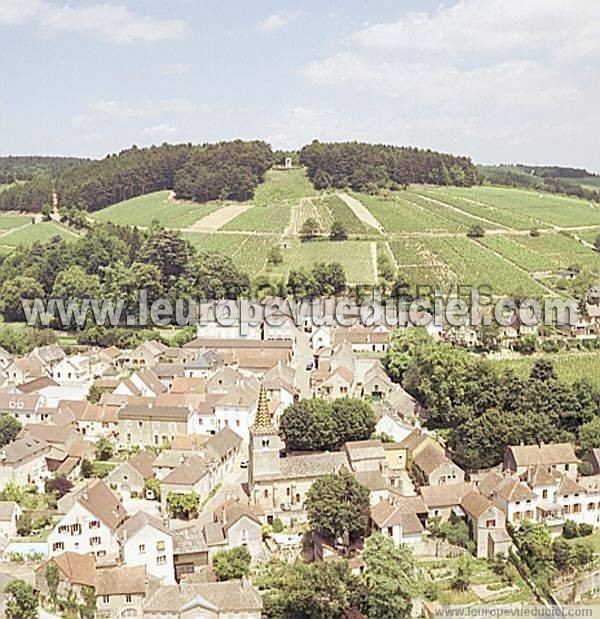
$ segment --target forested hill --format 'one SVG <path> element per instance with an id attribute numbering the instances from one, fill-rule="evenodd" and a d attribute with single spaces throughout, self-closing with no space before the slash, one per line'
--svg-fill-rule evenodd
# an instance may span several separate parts
<path id="1" fill-rule="evenodd" d="M 341 188 L 349 187 L 357 191 L 374 192 L 381 188 L 396 188 L 413 183 L 427 183 L 439 185 L 470 186 L 478 182 L 477 169 L 469 158 L 414 148 L 354 142 L 338 143 L 321 143 L 315 140 L 309 145 L 304 146 L 300 152 L 300 162 L 307 167 L 309 176 L 317 189 L 330 187 Z"/>
<path id="2" fill-rule="evenodd" d="M 72 157 L 36 156 L 7 156 L 5 157 L 0 157 L 0 184 L 8 184 L 17 181 L 28 181 L 36 178 L 45 177 L 56 178 L 62 171 L 68 167 L 82 163 L 89 160 Z"/>
<path id="3" fill-rule="evenodd" d="M 264 141 L 236 141 L 195 146 L 188 144 L 155 146 L 141 149 L 134 147 L 98 161 L 94 161 L 66 170 L 58 179 L 56 184 L 59 206 L 95 211 L 112 204 L 150 192 L 167 189 L 174 190 L 179 198 L 191 199 L 203 202 L 216 199 L 246 200 L 251 198 L 257 185 L 264 179 L 264 173 L 272 166 L 272 151 Z"/>
<path id="4" fill-rule="evenodd" d="M 478 170 L 482 179 L 490 184 L 532 189 L 547 192 L 574 196 L 592 201 L 600 201 L 600 191 L 583 185 L 579 182 L 584 179 L 594 179 L 598 176 L 579 168 L 567 168 L 556 166 L 528 166 L 520 164 L 515 165 L 478 166 Z"/>

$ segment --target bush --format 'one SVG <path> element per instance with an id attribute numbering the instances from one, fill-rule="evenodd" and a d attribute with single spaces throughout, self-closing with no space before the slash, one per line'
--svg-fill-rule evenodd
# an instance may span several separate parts
<path id="1" fill-rule="evenodd" d="M 283 530 L 283 525 L 282 521 L 278 518 L 275 518 L 272 525 L 274 534 L 275 533 L 281 533 Z"/>
<path id="2" fill-rule="evenodd" d="M 563 526 L 562 536 L 566 539 L 571 539 L 575 538 L 579 536 L 578 526 L 574 521 L 570 520 L 566 520 Z"/>
<path id="3" fill-rule="evenodd" d="M 594 470 L 592 465 L 589 461 L 583 460 L 578 463 L 578 473 L 583 476 L 588 476 L 593 474 Z"/>
<path id="4" fill-rule="evenodd" d="M 586 537 L 592 534 L 594 530 L 594 526 L 590 524 L 584 523 L 582 523 L 578 525 L 578 533 L 579 537 Z"/>

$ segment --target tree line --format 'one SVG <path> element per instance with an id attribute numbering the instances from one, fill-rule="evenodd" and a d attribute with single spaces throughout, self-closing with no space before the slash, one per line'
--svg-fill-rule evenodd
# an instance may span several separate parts
<path id="1" fill-rule="evenodd" d="M 349 187 L 357 191 L 368 192 L 375 192 L 382 188 L 396 189 L 411 183 L 429 183 L 439 185 L 470 186 L 478 182 L 477 169 L 469 158 L 440 153 L 435 151 L 416 148 L 354 142 L 336 143 L 322 143 L 316 140 L 300 149 L 299 161 L 307 167 L 309 177 L 317 189 Z"/>
<path id="2" fill-rule="evenodd" d="M 154 191 L 169 189 L 175 191 L 177 197 L 204 202 L 217 199 L 246 200 L 252 198 L 255 188 L 264 179 L 264 173 L 272 166 L 272 151 L 266 143 L 258 141 L 246 142 L 236 141 L 194 146 L 190 144 L 152 146 L 148 148 L 133 147 L 99 161 L 93 161 L 65 171 L 57 180 L 58 205 L 82 210 L 95 211 L 115 203 Z"/>
<path id="3" fill-rule="evenodd" d="M 427 410 L 429 427 L 448 430 L 448 444 L 457 463 L 466 468 L 485 468 L 498 465 L 508 445 L 560 442 L 569 441 L 587 448 L 600 447 L 600 392 L 585 378 L 570 384 L 560 381 L 551 362 L 542 358 L 535 362 L 528 377 L 519 377 L 510 368 L 500 372 L 491 361 L 477 358 L 446 343 L 437 343 L 416 329 L 408 329 L 396 335 L 385 358 L 385 365 L 392 379 L 400 383 Z"/>
<path id="4" fill-rule="evenodd" d="M 52 180 L 48 177 L 43 176 L 26 182 L 13 185 L 0 191 L 0 211 L 13 211 L 40 212 L 44 209 L 49 209 L 53 201 L 53 185 Z"/>
<path id="5" fill-rule="evenodd" d="M 0 184 L 8 184 L 18 181 L 27 181 L 37 178 L 43 177 L 56 178 L 62 171 L 68 167 L 82 163 L 85 159 L 73 157 L 41 156 L 7 156 L 5 157 L 0 157 Z"/>
<path id="6" fill-rule="evenodd" d="M 146 289 L 149 304 L 158 299 L 238 298 L 249 287 L 249 278 L 235 267 L 230 258 L 219 254 L 200 252 L 177 232 L 153 225 L 146 231 L 110 224 L 96 224 L 83 236 L 72 242 L 56 237 L 46 243 L 35 243 L 30 247 L 19 247 L 11 254 L 0 259 L 0 308 L 6 321 L 21 321 L 25 319 L 21 299 L 39 299 L 60 298 L 66 301 L 88 299 L 106 299 L 123 302 L 122 320 L 129 313 L 138 314 L 138 290 Z M 126 329 L 100 327 L 95 325 L 89 311 L 88 320 L 79 330 L 82 343 L 106 345 L 117 343 L 114 338 L 121 337 Z M 50 325 L 56 328 L 67 328 L 59 323 Z"/>

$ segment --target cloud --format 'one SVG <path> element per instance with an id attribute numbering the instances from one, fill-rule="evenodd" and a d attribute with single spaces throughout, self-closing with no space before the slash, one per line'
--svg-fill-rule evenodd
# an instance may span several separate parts
<path id="1" fill-rule="evenodd" d="M 174 63 L 172 64 L 167 64 L 163 65 L 160 69 L 161 74 L 166 76 L 170 76 L 183 75 L 189 71 L 189 67 L 182 63 Z"/>
<path id="2" fill-rule="evenodd" d="M 0 0 L 0 24 L 6 24 L 10 25 L 23 23 L 29 20 L 38 12 L 42 5 L 41 0 Z"/>
<path id="3" fill-rule="evenodd" d="M 0 0 L 0 23 L 17 24 L 34 20 L 44 32 L 57 33 L 72 33 L 95 36 L 110 43 L 121 44 L 139 42 L 152 42 L 179 39 L 186 35 L 187 27 L 184 21 L 177 19 L 159 19 L 134 13 L 125 6 L 106 3 L 98 3 L 80 7 L 67 4 L 58 5 L 40 0 Z"/>
<path id="4" fill-rule="evenodd" d="M 300 10 L 292 13 L 284 11 L 280 11 L 269 16 L 258 25 L 258 29 L 263 32 L 268 33 L 274 32 L 282 29 L 288 26 L 292 22 L 300 16 Z"/>
<path id="5" fill-rule="evenodd" d="M 169 137 L 177 133 L 179 129 L 177 126 L 166 124 L 160 124 L 143 129 L 142 133 L 146 136 L 153 138 Z"/>
<path id="6" fill-rule="evenodd" d="M 126 119 L 149 118 L 163 115 L 164 114 L 176 114 L 194 111 L 198 108 L 193 103 L 186 99 L 169 99 L 164 101 L 147 102 L 136 104 L 129 103 L 121 100 L 101 100 L 91 103 L 87 117 L 100 117 L 98 116 L 111 117 L 117 119 Z"/>
<path id="7" fill-rule="evenodd" d="M 596 57 L 600 48 L 598 37 L 594 35 L 595 25 L 600 19 L 600 3 L 581 0 L 463 0 L 448 6 L 444 6 L 433 12 L 410 12 L 397 21 L 371 25 L 360 30 L 352 37 L 359 45 L 372 50 L 387 51 L 391 50 L 448 55 L 462 57 L 476 54 L 486 56 L 490 54 L 519 55 L 550 52 L 556 61 L 564 57 L 563 52 L 567 52 L 567 58 L 580 57 Z"/>
<path id="8" fill-rule="evenodd" d="M 336 103 L 335 110 L 349 119 L 346 126 L 361 134 L 368 125 L 367 139 L 438 148 L 468 154 L 481 161 L 527 161 L 600 166 L 592 136 L 600 129 L 597 108 L 600 85 L 596 77 L 600 52 L 600 39 L 591 32 L 600 19 L 600 4 L 579 0 L 457 0 L 429 12 L 411 12 L 392 22 L 365 26 L 340 39 L 338 50 L 322 58 L 316 58 L 298 71 L 315 89 L 321 99 L 328 96 Z"/>

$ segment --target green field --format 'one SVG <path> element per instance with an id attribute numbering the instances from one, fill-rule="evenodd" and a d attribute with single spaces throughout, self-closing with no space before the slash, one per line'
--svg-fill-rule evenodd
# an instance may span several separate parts
<path id="1" fill-rule="evenodd" d="M 544 358 L 552 362 L 559 378 L 564 381 L 570 383 L 583 378 L 588 378 L 596 387 L 600 388 L 600 352 L 592 352 L 586 353 L 583 352 L 579 353 L 573 353 L 538 355 L 531 357 L 521 357 L 514 359 L 504 359 L 500 360 L 492 359 L 492 363 L 502 370 L 510 367 L 519 376 L 525 378 L 527 377 L 536 359 Z"/>
<path id="2" fill-rule="evenodd" d="M 344 269 L 347 279 L 350 284 L 360 283 L 373 285 L 377 283 L 377 272 L 373 258 L 372 247 L 377 247 L 375 242 L 353 240 L 332 242 L 325 240 L 319 240 L 305 243 L 295 240 L 290 249 L 283 250 L 283 264 L 273 269 L 274 274 L 286 275 L 291 269 L 309 269 L 318 263 L 339 262 Z"/>
<path id="3" fill-rule="evenodd" d="M 237 266 L 251 275 L 283 276 L 293 268 L 309 268 L 319 261 L 340 261 L 351 283 L 376 284 L 377 276 L 373 263 L 374 247 L 389 257 L 403 279 L 412 284 L 473 285 L 489 284 L 497 295 L 521 292 L 531 295 L 550 295 L 557 285 L 556 272 L 576 265 L 585 272 L 600 275 L 600 256 L 581 240 L 592 244 L 600 233 L 600 206 L 580 199 L 508 187 L 478 186 L 470 188 L 415 185 L 403 190 L 382 192 L 378 195 L 350 192 L 382 224 L 383 233 L 363 222 L 335 191 L 315 191 L 302 168 L 268 170 L 246 210 L 211 234 L 184 230 L 184 236 L 200 249 L 222 253 L 231 257 Z M 120 224 L 146 226 L 155 220 L 167 227 L 184 229 L 224 206 L 221 202 L 200 205 L 170 200 L 168 191 L 160 191 L 116 204 L 91 215 L 96 219 Z M 316 219 L 321 235 L 327 236 L 335 219 L 342 222 L 350 238 L 345 242 L 331 242 L 326 237 L 300 244 L 299 235 L 302 224 L 308 217 Z M 10 232 L 0 240 L 0 252 L 21 242 L 32 242 L 34 237 L 46 238 L 51 231 L 27 226 L 21 230 Z M 283 249 L 284 264 L 273 267 L 267 264 L 269 249 L 285 243 L 290 249 Z M 0 215 L 0 231 L 29 222 L 26 216 Z M 483 238 L 471 239 L 466 235 L 475 225 L 487 232 Z M 534 228 L 542 231 L 538 237 L 527 233 Z M 542 281 L 540 272 L 549 273 Z"/>
<path id="4" fill-rule="evenodd" d="M 169 199 L 170 192 L 166 190 L 147 194 L 115 204 L 94 213 L 90 216 L 100 221 L 123 225 L 140 226 L 149 226 L 151 222 L 155 220 L 165 227 L 178 228 L 186 228 L 207 215 L 222 207 L 221 203 L 198 204 L 191 202 L 179 202 Z"/>
<path id="5" fill-rule="evenodd" d="M 10 230 L 14 228 L 20 227 L 31 223 L 32 219 L 31 215 L 6 214 L 0 213 L 0 230 L 5 231 Z"/>
<path id="6" fill-rule="evenodd" d="M 274 235 L 266 235 L 222 234 L 218 233 L 208 234 L 186 232 L 182 235 L 201 251 L 214 252 L 229 256 L 238 267 L 252 274 L 257 274 L 265 267 L 269 251 L 271 247 L 278 244 L 279 238 Z"/>
<path id="7" fill-rule="evenodd" d="M 78 236 L 55 222 L 41 222 L 43 223 L 30 224 L 22 228 L 17 229 L 0 238 L 0 245 L 13 248 L 22 245 L 30 245 L 36 242 L 46 242 L 54 237 L 58 236 L 67 240 L 74 240 Z"/>

